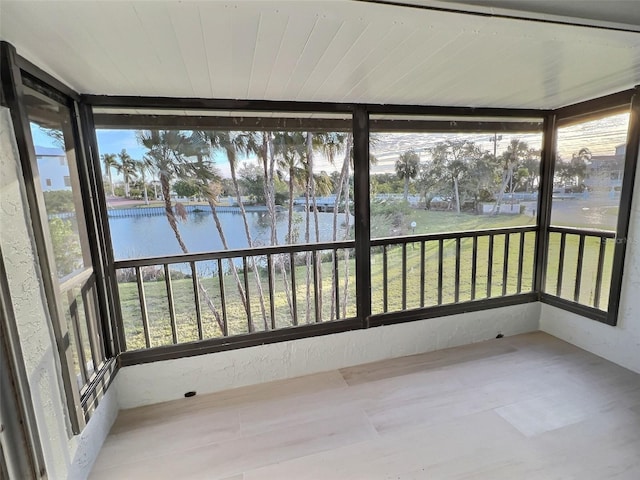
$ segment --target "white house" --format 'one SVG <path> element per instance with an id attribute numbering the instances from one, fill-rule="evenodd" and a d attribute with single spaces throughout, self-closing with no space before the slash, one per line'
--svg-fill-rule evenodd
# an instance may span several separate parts
<path id="1" fill-rule="evenodd" d="M 36 145 L 35 148 L 41 185 L 43 191 L 65 190 L 71 190 L 71 186 L 68 163 L 65 153 L 62 149 L 54 147 L 45 147 Z"/>

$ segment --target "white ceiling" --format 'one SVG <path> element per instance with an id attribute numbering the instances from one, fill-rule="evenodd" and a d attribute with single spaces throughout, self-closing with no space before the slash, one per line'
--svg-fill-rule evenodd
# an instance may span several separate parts
<path id="1" fill-rule="evenodd" d="M 640 83 L 640 33 L 589 28 L 343 0 L 249 1 L 28 1 L 0 0 L 0 36 L 16 46 L 18 53 L 82 93 L 124 95 L 382 103 L 492 107 L 553 108 L 623 90 Z"/>

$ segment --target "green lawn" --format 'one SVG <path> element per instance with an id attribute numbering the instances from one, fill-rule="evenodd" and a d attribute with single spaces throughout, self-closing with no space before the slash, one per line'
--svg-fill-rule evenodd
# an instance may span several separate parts
<path id="1" fill-rule="evenodd" d="M 535 225 L 536 219 L 529 215 L 476 215 L 465 213 L 458 214 L 451 212 L 446 212 L 422 210 L 416 209 L 406 218 L 406 225 L 410 225 L 414 220 L 417 225 L 415 231 L 416 234 L 424 234 L 457 231 L 468 231 L 506 227 Z M 409 233 L 412 233 L 409 226 Z"/>
<path id="2" fill-rule="evenodd" d="M 429 241 L 425 245 L 423 305 L 421 302 L 421 282 L 420 243 L 408 244 L 406 251 L 406 309 L 438 305 L 438 241 Z M 417 223 L 416 234 L 494 228 L 532 224 L 533 219 L 527 215 L 493 217 L 415 210 L 405 220 L 408 226 L 413 220 Z M 501 296 L 503 292 L 503 278 L 505 235 L 494 237 L 493 261 L 489 265 L 489 241 L 486 236 L 478 240 L 475 299 Z M 172 336 L 165 280 L 143 282 L 148 312 L 151 347 L 172 344 Z M 178 343 L 198 340 L 193 283 L 190 278 L 171 280 L 176 317 Z M 118 285 L 128 349 L 144 348 L 145 344 L 136 282 L 124 282 Z M 298 325 L 316 322 L 312 270 L 306 268 L 303 253 L 294 270 L 295 275 Z M 387 248 L 387 312 L 403 310 L 402 284 L 403 258 L 401 246 Z M 340 308 L 346 308 L 339 318 L 355 316 L 355 264 L 352 252 L 346 259 L 344 250 L 340 250 L 338 264 Z M 249 325 L 233 277 L 227 272 L 223 277 L 229 336 L 249 332 Z M 580 296 L 581 303 L 593 306 L 599 242 L 596 238 L 586 241 Z M 455 302 L 456 241 L 448 240 L 443 243 L 442 305 Z M 383 247 L 373 247 L 371 259 L 372 313 L 384 313 Z M 578 236 L 568 235 L 566 242 L 561 297 L 572 300 L 575 285 L 578 243 Z M 472 239 L 462 239 L 460 246 L 459 279 L 459 301 L 472 300 Z M 281 273 L 276 273 L 273 292 L 276 329 L 294 325 L 284 286 L 285 279 Z M 509 252 L 507 260 L 506 294 L 517 294 L 517 278 L 520 247 L 520 234 L 510 234 L 509 239 Z M 332 279 L 333 263 L 329 252 L 324 252 L 322 270 L 322 320 L 332 319 Z M 523 257 L 521 292 L 529 292 L 533 288 L 535 233 L 525 233 Z M 558 268 L 559 234 L 551 234 L 546 291 L 555 294 Z M 204 265 L 198 265 L 200 278 L 213 304 L 221 311 L 220 283 L 217 273 L 203 270 Z M 248 279 L 252 316 L 256 332 L 265 330 L 255 278 L 251 272 Z M 216 338 L 222 335 L 204 298 L 200 295 L 204 338 Z M 611 271 L 613 244 L 607 244 L 600 306 L 606 305 Z M 268 321 L 270 308 L 269 286 L 267 272 L 261 269 L 261 281 Z M 307 304 L 307 272 L 310 276 L 309 304 Z M 346 302 L 344 297 L 345 273 L 348 279 Z M 287 269 L 286 282 L 291 286 L 291 270 Z M 487 286 L 489 273 L 492 279 L 490 293 Z M 240 270 L 240 281 L 245 284 Z"/>

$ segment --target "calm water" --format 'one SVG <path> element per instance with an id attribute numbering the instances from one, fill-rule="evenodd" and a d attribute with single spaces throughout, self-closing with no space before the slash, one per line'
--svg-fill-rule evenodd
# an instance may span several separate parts
<path id="1" fill-rule="evenodd" d="M 140 257 L 176 255 L 182 253 L 165 216 L 154 216 L 150 217 L 109 218 L 115 259 L 119 260 Z M 179 221 L 178 225 L 184 241 L 191 253 L 206 252 L 224 249 L 211 214 L 202 212 L 189 214 L 186 221 Z M 220 212 L 219 217 L 230 249 L 248 248 L 248 244 L 245 233 L 242 217 L 240 213 Z M 249 225 L 255 246 L 266 246 L 270 244 L 270 220 L 267 212 L 247 212 Z M 320 242 L 332 241 L 332 231 L 333 213 L 319 213 Z M 279 213 L 277 223 L 279 244 L 284 244 L 287 229 L 287 213 Z M 304 242 L 305 222 L 305 214 L 297 211 L 293 229 L 298 231 L 299 243 Z M 342 240 L 344 233 L 344 214 L 338 214 L 338 239 Z M 314 218 L 311 214 L 311 240 L 315 242 Z"/>

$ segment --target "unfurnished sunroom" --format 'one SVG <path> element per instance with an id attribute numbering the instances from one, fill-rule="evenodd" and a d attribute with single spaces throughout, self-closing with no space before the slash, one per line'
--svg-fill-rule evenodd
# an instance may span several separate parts
<path id="1" fill-rule="evenodd" d="M 0 237 L 2 297 L 2 475 L 11 478 L 491 478 L 637 478 L 640 439 L 640 313 L 633 297 L 639 279 L 637 165 L 640 148 L 640 31 L 633 2 L 620 2 L 620 11 L 606 12 L 586 3 L 478 2 L 277 1 L 25 2 L 7 0 L 0 5 L 2 84 Z"/>

